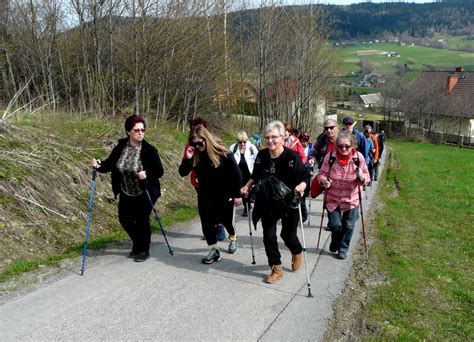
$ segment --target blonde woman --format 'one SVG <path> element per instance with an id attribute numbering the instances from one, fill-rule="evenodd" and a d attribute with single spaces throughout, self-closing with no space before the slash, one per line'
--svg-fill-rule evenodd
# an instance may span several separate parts
<path id="1" fill-rule="evenodd" d="M 233 221 L 233 207 L 242 205 L 242 199 L 240 194 L 241 176 L 240 170 L 230 152 L 220 139 L 211 134 L 203 125 L 198 125 L 190 133 L 188 146 L 179 169 L 180 176 L 186 176 L 194 169 L 199 182 L 198 207 L 203 233 L 207 243 L 209 251 L 206 257 L 201 261 L 205 264 L 211 264 L 220 260 L 220 253 L 217 247 L 216 229 L 219 224 L 223 224 L 229 235 L 230 243 L 228 247 L 229 254 L 233 254 L 237 249 L 237 238 Z"/>
<path id="2" fill-rule="evenodd" d="M 243 131 L 239 131 L 237 134 L 237 142 L 231 145 L 230 149 L 233 154 L 235 160 L 238 165 L 242 175 L 242 185 L 246 184 L 252 174 L 256 157 L 257 157 L 258 151 L 257 147 L 250 142 L 248 136 L 247 132 Z M 249 205 L 248 199 L 244 197 L 243 201 L 244 207 L 243 216 L 247 216 L 247 205 Z"/>

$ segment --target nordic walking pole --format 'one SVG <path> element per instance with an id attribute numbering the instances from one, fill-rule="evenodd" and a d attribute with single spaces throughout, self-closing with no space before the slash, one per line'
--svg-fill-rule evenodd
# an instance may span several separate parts
<path id="1" fill-rule="evenodd" d="M 252 265 L 254 265 L 256 264 L 255 259 L 254 249 L 253 242 L 253 236 L 251 224 L 251 204 L 249 200 L 248 205 L 248 215 L 249 231 L 251 247 L 252 257 Z"/>
<path id="2" fill-rule="evenodd" d="M 320 226 L 317 243 L 317 247 L 316 252 L 319 248 L 320 240 L 323 224 L 325 207 L 326 205 L 326 199 L 328 188 L 325 188 L 323 198 L 323 202 L 321 218 Z"/>
<path id="3" fill-rule="evenodd" d="M 155 210 L 151 197 L 147 188 L 145 188 L 145 191 L 149 200 L 149 202 L 154 213 L 156 219 L 163 235 L 169 250 L 169 254 L 173 256 L 174 252 L 171 248 L 168 241 L 167 237 L 161 223 L 161 221 L 156 210 Z"/>
<path id="4" fill-rule="evenodd" d="M 82 263 L 81 272 L 81 276 L 85 275 L 84 274 L 85 267 L 86 257 L 88 242 L 90 228 L 91 214 L 93 202 L 93 197 L 95 186 L 96 172 L 97 174 L 96 168 L 93 168 L 92 174 L 91 189 L 89 201 L 88 215 L 87 219 L 86 230 L 85 240 L 84 245 Z"/>
<path id="5" fill-rule="evenodd" d="M 366 260 L 367 262 L 369 261 L 368 256 L 367 245 L 366 241 L 365 226 L 363 211 L 362 202 L 361 187 L 360 183 L 358 186 L 359 194 L 359 203 L 361 215 L 362 229 L 364 244 Z"/>
<path id="6" fill-rule="evenodd" d="M 308 198 L 308 203 L 309 201 L 308 208 L 308 227 L 310 227 L 311 223 L 311 205 L 312 201 L 309 195 Z M 310 173 L 310 179 L 308 184 L 310 185 L 312 183 L 313 169 L 314 168 L 311 168 Z"/>
<path id="7" fill-rule="evenodd" d="M 306 248 L 304 231 L 304 227 L 302 217 L 301 206 L 301 202 L 298 203 L 299 218 L 302 235 L 303 244 L 303 248 L 305 263 L 306 275 L 307 279 L 308 295 L 309 298 L 312 298 L 313 296 L 311 293 L 310 276 L 309 278 L 307 259 Z"/>

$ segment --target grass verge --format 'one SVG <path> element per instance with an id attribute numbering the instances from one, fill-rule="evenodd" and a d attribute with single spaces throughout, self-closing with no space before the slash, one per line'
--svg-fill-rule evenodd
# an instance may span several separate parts
<path id="1" fill-rule="evenodd" d="M 379 338 L 386 339 L 415 340 L 471 340 L 474 335 L 473 323 L 474 311 L 473 237 L 472 224 L 474 209 L 474 189 L 472 178 L 474 167 L 473 150 L 437 145 L 390 141 L 391 150 L 385 188 L 380 194 L 385 209 L 376 216 L 379 239 L 379 243 L 373 247 L 371 252 L 380 272 L 387 275 L 387 281 L 376 289 L 374 298 L 370 304 L 366 319 L 366 327 Z"/>
<path id="2" fill-rule="evenodd" d="M 77 257 L 83 254 L 84 242 L 69 248 L 62 253 L 51 256 L 47 258 L 42 258 L 26 260 L 19 260 L 12 263 L 0 274 L 0 283 L 15 277 L 23 273 L 35 270 L 43 266 L 58 266 L 60 261 L 64 259 Z M 197 216 L 197 207 L 182 207 L 174 210 L 170 215 L 163 216 L 160 220 L 164 230 L 168 231 L 173 224 L 190 220 Z M 90 239 L 88 243 L 88 249 L 93 250 L 98 250 L 106 247 L 112 244 L 121 242 L 129 237 L 124 230 L 112 233 L 99 237 Z M 151 225 L 153 233 L 162 233 L 153 214 L 150 218 L 152 220 Z"/>

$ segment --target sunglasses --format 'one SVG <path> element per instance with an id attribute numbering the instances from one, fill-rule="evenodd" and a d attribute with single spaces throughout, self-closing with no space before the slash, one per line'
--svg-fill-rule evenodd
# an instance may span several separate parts
<path id="1" fill-rule="evenodd" d="M 337 147 L 341 149 L 348 149 L 352 146 L 349 144 L 338 144 Z"/>
<path id="2" fill-rule="evenodd" d="M 200 140 L 202 141 L 191 142 L 190 145 L 194 147 L 203 147 L 205 142 L 204 140 Z"/>
<path id="3" fill-rule="evenodd" d="M 239 139 L 238 143 L 241 144 L 246 144 L 247 141 L 240 141 Z"/>
<path id="4" fill-rule="evenodd" d="M 144 133 L 145 133 L 146 129 L 144 128 L 140 129 L 132 129 L 132 131 L 134 131 L 136 133 L 141 133 L 139 132 Z"/>
<path id="5" fill-rule="evenodd" d="M 270 140 L 274 141 L 278 139 L 280 136 L 273 135 L 271 136 L 266 136 L 263 138 L 267 141 L 271 141 Z"/>
<path id="6" fill-rule="evenodd" d="M 336 126 L 327 126 L 329 127 L 324 127 L 324 129 L 325 131 L 329 130 L 333 130 Z"/>

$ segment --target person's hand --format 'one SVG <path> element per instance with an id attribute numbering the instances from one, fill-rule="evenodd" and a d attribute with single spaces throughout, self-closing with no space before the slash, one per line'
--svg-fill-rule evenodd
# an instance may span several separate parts
<path id="1" fill-rule="evenodd" d="M 186 150 L 185 155 L 186 159 L 190 159 L 193 158 L 195 151 L 195 147 L 191 146 L 188 146 Z"/>
<path id="2" fill-rule="evenodd" d="M 322 187 L 327 189 L 331 187 L 332 183 L 333 182 L 329 179 L 325 180 L 324 180 L 320 182 L 320 183 Z"/>
<path id="3" fill-rule="evenodd" d="M 246 185 L 245 185 L 240 189 L 240 193 L 245 197 L 247 197 L 249 194 L 249 187 Z"/>
<path id="4" fill-rule="evenodd" d="M 97 168 L 100 167 L 101 163 L 100 160 L 98 160 L 94 158 L 93 157 L 92 164 L 93 168 Z"/>
<path id="5" fill-rule="evenodd" d="M 304 192 L 304 191 L 306 188 L 306 182 L 302 182 L 296 186 L 294 190 L 295 193 L 301 195 L 299 196 L 303 196 Z"/>
<path id="6" fill-rule="evenodd" d="M 137 175 L 138 179 L 141 180 L 145 180 L 147 178 L 146 171 L 143 170 L 143 171 L 138 172 Z"/>
<path id="7" fill-rule="evenodd" d="M 315 163 L 315 161 L 312 157 L 311 159 L 309 159 L 308 163 L 311 168 L 313 168 Z"/>
<path id="8" fill-rule="evenodd" d="M 234 198 L 234 206 L 238 207 L 242 205 L 243 203 L 242 198 Z"/>

